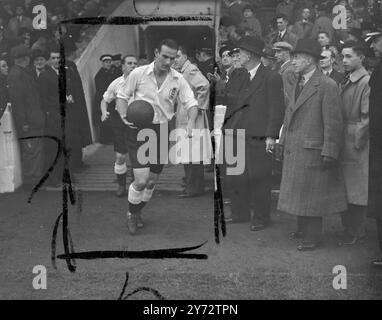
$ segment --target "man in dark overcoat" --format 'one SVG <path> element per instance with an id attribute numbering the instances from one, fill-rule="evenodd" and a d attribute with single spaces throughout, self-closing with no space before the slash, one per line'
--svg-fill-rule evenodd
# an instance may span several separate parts
<path id="1" fill-rule="evenodd" d="M 245 129 L 245 136 L 242 144 L 239 140 L 237 145 L 245 145 L 245 169 L 242 175 L 227 175 L 228 187 L 230 192 L 232 215 L 233 222 L 239 222 L 248 221 L 251 216 L 251 231 L 258 231 L 267 227 L 270 221 L 272 174 L 272 152 L 281 127 L 285 109 L 282 78 L 278 73 L 262 65 L 261 58 L 264 48 L 264 42 L 258 38 L 246 36 L 236 45 L 240 50 L 241 65 L 249 72 L 249 80 L 239 93 L 237 104 L 233 109 L 228 105 L 228 109 L 233 110 L 226 122 L 225 129 L 234 129 L 234 136 L 237 129 Z"/>
<path id="2" fill-rule="evenodd" d="M 18 139 L 35 136 L 42 136 L 44 132 L 45 118 L 40 98 L 37 84 L 30 72 L 28 68 L 30 63 L 30 51 L 25 45 L 20 45 L 12 49 L 11 54 L 14 60 L 14 64 L 11 69 L 8 76 L 9 93 Z M 29 139 L 27 140 L 20 140 L 21 157 L 23 180 L 23 184 L 36 184 L 42 177 L 43 173 L 43 168 L 44 148 L 42 139 Z"/>
<path id="3" fill-rule="evenodd" d="M 382 92 L 381 88 L 382 82 L 382 32 L 376 32 L 371 37 L 372 44 L 371 46 L 375 54 L 381 60 L 375 68 L 371 76 L 369 83 L 370 89 L 369 108 L 370 128 L 369 126 L 370 134 L 369 182 L 369 215 L 376 219 L 379 246 L 382 253 L 382 125 Z M 382 257 L 381 259 L 373 261 L 373 265 L 382 269 Z"/>

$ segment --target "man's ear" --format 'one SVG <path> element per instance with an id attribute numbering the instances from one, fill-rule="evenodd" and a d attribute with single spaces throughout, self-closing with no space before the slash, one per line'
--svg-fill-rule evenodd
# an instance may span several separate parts
<path id="1" fill-rule="evenodd" d="M 159 55 L 159 51 L 160 50 L 156 49 L 154 51 L 155 58 L 157 58 Z"/>

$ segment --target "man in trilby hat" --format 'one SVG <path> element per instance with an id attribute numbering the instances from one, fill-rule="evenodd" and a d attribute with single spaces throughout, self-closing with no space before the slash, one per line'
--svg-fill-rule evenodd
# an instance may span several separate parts
<path id="1" fill-rule="evenodd" d="M 245 145 L 245 168 L 244 173 L 240 175 L 227 177 L 230 194 L 232 214 L 231 222 L 243 222 L 251 220 L 250 231 L 261 231 L 270 224 L 270 213 L 272 178 L 272 152 L 281 127 L 285 109 L 282 78 L 278 73 L 260 63 L 264 48 L 264 42 L 256 37 L 245 36 L 237 45 L 240 50 L 240 59 L 242 66 L 249 72 L 245 83 L 243 83 L 237 99 L 233 105 L 228 105 L 229 117 L 226 122 L 225 129 L 233 129 L 235 134 L 238 129 L 245 129 L 245 138 L 238 135 L 238 139 L 246 139 L 237 145 Z"/>
<path id="2" fill-rule="evenodd" d="M 283 147 L 283 166 L 282 179 L 278 204 L 278 209 L 297 216 L 297 231 L 291 234 L 291 238 L 303 240 L 298 247 L 299 251 L 315 250 L 321 243 L 323 216 L 341 212 L 347 209 L 347 202 L 344 181 L 337 161 L 343 142 L 343 120 L 341 110 L 341 101 L 338 87 L 334 80 L 323 75 L 316 65 L 321 57 L 321 47 L 317 42 L 311 39 L 300 39 L 294 51 L 292 63 L 299 78 L 294 87 L 294 92 L 287 108 L 280 143 Z"/>

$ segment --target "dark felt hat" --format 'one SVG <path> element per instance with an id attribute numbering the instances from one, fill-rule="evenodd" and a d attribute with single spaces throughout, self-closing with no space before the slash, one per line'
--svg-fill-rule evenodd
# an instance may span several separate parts
<path id="1" fill-rule="evenodd" d="M 236 47 L 242 49 L 249 51 L 256 54 L 260 56 L 263 56 L 263 52 L 264 48 L 265 45 L 263 40 L 256 37 L 250 36 L 244 36 L 237 42 Z"/>
<path id="2" fill-rule="evenodd" d="M 293 52 L 292 51 L 293 54 L 302 53 L 312 56 L 318 59 L 322 59 L 323 57 L 321 56 L 322 48 L 320 44 L 315 40 L 311 39 L 302 39 L 298 40 L 297 44 Z"/>
<path id="3" fill-rule="evenodd" d="M 112 60 L 115 61 L 122 60 L 122 54 L 117 54 L 112 56 Z"/>
<path id="4" fill-rule="evenodd" d="M 48 59 L 49 57 L 48 53 L 46 51 L 39 48 L 35 49 L 34 48 L 31 52 L 31 56 L 32 60 L 33 60 L 39 57 L 45 57 L 43 58 Z"/>

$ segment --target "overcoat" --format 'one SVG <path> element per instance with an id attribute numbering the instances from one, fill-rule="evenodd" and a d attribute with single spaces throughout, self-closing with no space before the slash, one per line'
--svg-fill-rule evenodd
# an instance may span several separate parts
<path id="1" fill-rule="evenodd" d="M 206 112 L 209 108 L 210 94 L 210 85 L 209 81 L 205 78 L 197 66 L 193 65 L 188 59 L 182 67 L 181 73 L 188 83 L 193 91 L 198 104 L 199 113 L 197 118 L 197 122 L 205 123 L 206 117 Z M 180 104 L 178 104 L 177 116 L 176 118 L 177 128 L 186 128 L 188 121 L 188 114 L 184 107 Z"/>
<path id="2" fill-rule="evenodd" d="M 280 66 L 280 68 L 278 72 L 282 77 L 283 81 L 284 93 L 286 104 L 287 106 L 294 92 L 293 93 L 294 86 L 297 80 L 297 76 L 295 72 L 294 73 L 294 68 L 291 61 L 289 61 Z"/>
<path id="3" fill-rule="evenodd" d="M 382 94 L 381 86 L 382 82 L 382 60 L 375 69 L 370 79 L 369 84 L 371 90 L 370 94 L 369 105 L 370 131 L 370 145 L 369 190 L 369 212 L 370 216 L 378 219 L 382 219 L 382 140 Z"/>
<path id="4" fill-rule="evenodd" d="M 297 99 L 293 96 L 287 109 L 284 121 L 284 126 L 280 140 L 280 144 L 284 146 L 282 179 L 278 204 L 278 209 L 288 213 L 300 216 L 314 216 L 318 217 L 343 211 L 347 209 L 346 191 L 342 173 L 337 162 L 327 168 L 323 167 L 322 156 L 338 159 L 343 141 L 343 121 L 339 89 L 335 81 L 325 76 L 317 69 L 304 87 Z"/>
<path id="5" fill-rule="evenodd" d="M 340 161 L 345 180 L 348 202 L 350 204 L 366 206 L 368 202 L 368 181 L 369 159 L 369 102 L 370 88 L 368 84 L 370 77 L 365 68 L 353 72 L 350 76 L 349 81 L 341 85 L 341 94 L 345 129 L 344 134 L 344 146 L 341 153 Z"/>

